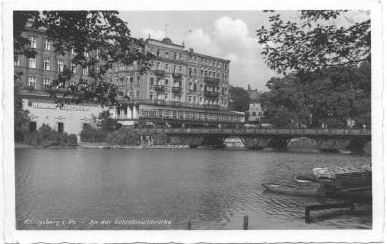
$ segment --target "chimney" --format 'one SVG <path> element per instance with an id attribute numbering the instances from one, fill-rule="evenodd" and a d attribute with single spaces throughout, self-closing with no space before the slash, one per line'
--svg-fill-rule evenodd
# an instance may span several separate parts
<path id="1" fill-rule="evenodd" d="M 251 89 L 251 87 L 249 83 L 248 85 L 248 91 L 252 90 Z"/>

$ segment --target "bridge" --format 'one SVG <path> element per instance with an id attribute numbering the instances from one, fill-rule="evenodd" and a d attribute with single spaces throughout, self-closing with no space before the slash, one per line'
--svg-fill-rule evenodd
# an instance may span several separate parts
<path id="1" fill-rule="evenodd" d="M 202 145 L 211 146 L 216 146 L 220 147 L 224 145 L 225 139 L 231 137 L 239 137 L 246 147 L 250 149 L 262 149 L 268 147 L 279 149 L 285 149 L 291 139 L 306 137 L 315 140 L 317 145 L 320 150 L 327 151 L 347 150 L 356 151 L 361 151 L 365 144 L 371 140 L 371 131 L 359 129 L 293 129 L 271 128 L 241 128 L 237 129 L 221 128 L 149 128 L 145 129 L 138 129 L 138 134 L 152 137 L 153 134 L 166 134 L 169 144 L 188 144 L 192 149 Z"/>

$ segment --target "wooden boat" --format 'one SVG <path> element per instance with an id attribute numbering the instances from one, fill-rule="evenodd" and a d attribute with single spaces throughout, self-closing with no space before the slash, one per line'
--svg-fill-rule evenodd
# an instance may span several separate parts
<path id="1" fill-rule="evenodd" d="M 295 177 L 295 181 L 299 183 L 311 183 L 316 182 L 316 180 L 307 176 L 304 176 L 300 175 L 302 176 L 297 176 Z"/>
<path id="2" fill-rule="evenodd" d="M 275 193 L 285 194 L 289 195 L 306 196 L 311 196 L 315 197 L 324 196 L 324 190 L 319 186 L 295 186 L 297 187 L 283 185 L 273 184 L 262 184 L 263 187 L 268 191 Z"/>

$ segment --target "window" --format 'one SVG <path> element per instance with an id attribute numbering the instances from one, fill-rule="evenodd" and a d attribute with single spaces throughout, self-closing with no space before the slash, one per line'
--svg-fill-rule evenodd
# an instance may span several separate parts
<path id="1" fill-rule="evenodd" d="M 165 70 L 168 71 L 169 69 L 169 65 L 167 64 L 165 64 Z"/>
<path id="2" fill-rule="evenodd" d="M 169 53 L 167 52 L 165 52 L 165 57 L 168 58 L 169 58 Z"/>
<path id="3" fill-rule="evenodd" d="M 36 68 L 36 58 L 29 58 L 29 68 Z"/>
<path id="4" fill-rule="evenodd" d="M 64 131 L 64 123 L 62 122 L 58 122 L 58 131 L 59 133 L 63 133 Z"/>
<path id="5" fill-rule="evenodd" d="M 77 68 L 76 70 L 76 64 L 72 62 L 71 65 L 71 69 L 73 73 L 76 73 Z"/>
<path id="6" fill-rule="evenodd" d="M 88 58 L 89 56 L 89 54 L 86 50 L 84 53 L 84 56 Z"/>
<path id="7" fill-rule="evenodd" d="M 133 82 L 133 77 L 131 77 L 129 78 L 130 84 L 131 86 Z"/>
<path id="8" fill-rule="evenodd" d="M 150 80 L 150 86 L 153 86 L 154 84 L 154 77 L 151 77 Z"/>
<path id="9" fill-rule="evenodd" d="M 183 71 L 182 70 L 182 66 L 180 64 L 179 66 L 179 72 Z"/>
<path id="10" fill-rule="evenodd" d="M 35 88 L 36 88 L 36 77 L 29 77 L 28 80 L 28 86 Z"/>
<path id="11" fill-rule="evenodd" d="M 99 59 L 100 57 L 100 51 L 98 49 L 96 52 L 96 58 Z"/>
<path id="12" fill-rule="evenodd" d="M 153 98 L 153 92 L 150 92 L 149 98 L 152 100 Z"/>
<path id="13" fill-rule="evenodd" d="M 192 76 L 192 68 L 189 68 L 189 76 Z"/>
<path id="14" fill-rule="evenodd" d="M 88 75 L 88 67 L 85 68 L 84 67 L 82 71 L 83 75 Z"/>
<path id="15" fill-rule="evenodd" d="M 73 48 L 71 48 L 71 54 L 73 55 L 77 54 L 75 52 L 75 49 Z"/>
<path id="16" fill-rule="evenodd" d="M 62 72 L 64 68 L 64 64 L 62 60 L 58 60 L 57 63 L 57 71 L 58 71 Z"/>
<path id="17" fill-rule="evenodd" d="M 179 59 L 182 59 L 182 53 L 179 53 Z"/>
<path id="18" fill-rule="evenodd" d="M 15 56 L 14 63 L 15 66 L 20 66 L 20 60 L 18 56 Z"/>
<path id="19" fill-rule="evenodd" d="M 51 47 L 50 43 L 48 39 L 47 38 L 44 42 L 44 50 L 50 50 L 51 48 Z"/>
<path id="20" fill-rule="evenodd" d="M 29 124 L 29 129 L 30 133 L 35 132 L 37 127 L 37 123 L 33 121 L 32 120 Z"/>
<path id="21" fill-rule="evenodd" d="M 49 88 L 49 87 L 51 83 L 49 78 L 44 78 L 43 81 L 43 88 Z"/>
<path id="22" fill-rule="evenodd" d="M 42 66 L 44 66 L 44 70 L 50 70 L 50 60 L 49 59 L 45 59 L 44 61 L 44 65 Z"/>
<path id="23" fill-rule="evenodd" d="M 136 97 L 139 97 L 139 91 L 137 89 L 136 93 Z"/>
<path id="24" fill-rule="evenodd" d="M 169 80 L 167 79 L 165 79 L 165 86 L 168 86 Z"/>
<path id="25" fill-rule="evenodd" d="M 157 53 L 157 57 L 160 57 L 160 50 L 158 48 Z"/>
<path id="26" fill-rule="evenodd" d="M 75 86 L 75 81 L 73 80 L 72 79 L 69 83 L 70 86 Z"/>
<path id="27" fill-rule="evenodd" d="M 31 48 L 37 48 L 37 38 L 33 36 L 32 36 L 29 38 L 30 42 Z"/>

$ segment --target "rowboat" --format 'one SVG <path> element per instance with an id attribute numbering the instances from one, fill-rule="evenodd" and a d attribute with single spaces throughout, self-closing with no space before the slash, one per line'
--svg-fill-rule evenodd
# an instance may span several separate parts
<path id="1" fill-rule="evenodd" d="M 304 196 L 308 196 L 317 197 L 324 196 L 324 190 L 319 186 L 295 186 L 297 187 L 283 185 L 275 184 L 262 184 L 262 185 L 266 190 L 270 192 L 284 194 L 291 195 Z"/>

